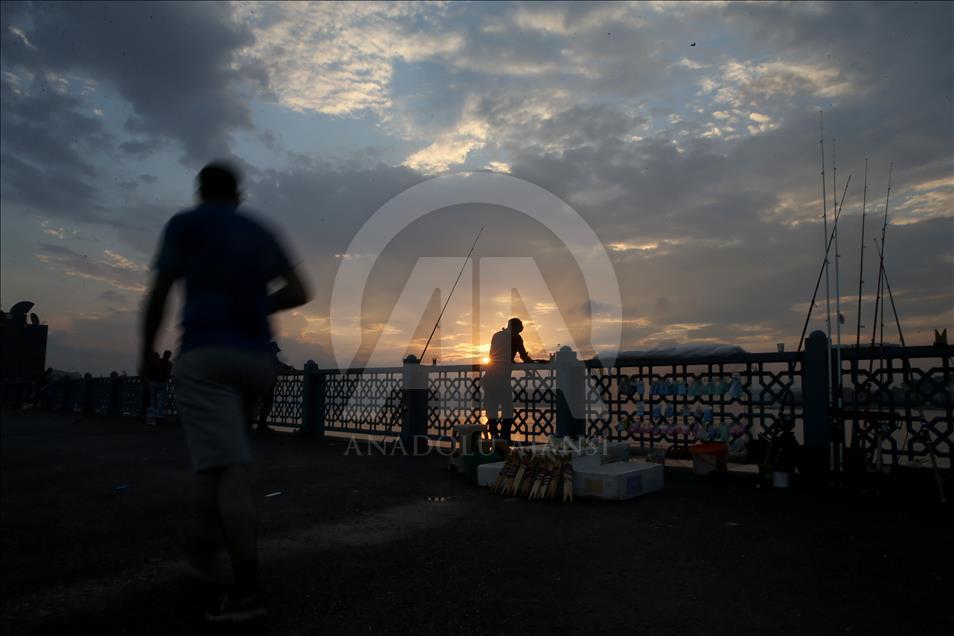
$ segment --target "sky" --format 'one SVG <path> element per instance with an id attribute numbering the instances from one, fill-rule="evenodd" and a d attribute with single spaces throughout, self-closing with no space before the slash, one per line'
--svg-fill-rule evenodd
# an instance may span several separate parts
<path id="1" fill-rule="evenodd" d="M 247 208 L 278 229 L 311 281 L 316 296 L 309 304 L 274 319 L 285 360 L 335 366 L 331 302 L 335 279 L 359 230 L 388 200 L 429 179 L 464 172 L 511 174 L 563 199 L 592 229 L 614 268 L 622 305 L 606 308 L 594 302 L 576 263 L 547 225 L 505 207 L 475 204 L 434 210 L 398 233 L 376 261 L 363 296 L 361 333 L 372 334 L 377 362 L 393 364 L 424 341 L 479 227 L 487 226 L 476 250 L 480 294 L 468 268 L 462 296 L 481 300 L 452 304 L 428 354 L 446 362 L 477 360 L 511 313 L 526 317 L 528 349 L 539 357 L 565 343 L 568 329 L 578 350 L 633 349 L 676 343 L 733 343 L 756 352 L 796 346 L 824 251 L 819 111 L 823 111 L 828 214 L 852 175 L 838 228 L 844 340 L 855 342 L 863 196 L 866 203 L 862 322 L 870 339 L 882 224 L 891 167 L 884 263 L 908 343 L 930 344 L 934 328 L 954 329 L 954 9 L 951 3 L 345 3 L 3 3 L 0 30 L 0 305 L 29 299 L 50 330 L 48 363 L 56 368 L 97 373 L 134 368 L 139 310 L 163 223 L 195 202 L 194 175 L 209 160 L 228 157 L 242 167 Z M 448 277 L 437 296 L 395 309 L 416 264 L 430 257 Z M 176 345 L 176 304 L 163 334 L 163 347 Z M 824 286 L 819 307 L 810 328 L 824 328 Z M 516 276 L 491 262 L 514 258 Z M 885 337 L 897 341 L 893 323 Z"/>

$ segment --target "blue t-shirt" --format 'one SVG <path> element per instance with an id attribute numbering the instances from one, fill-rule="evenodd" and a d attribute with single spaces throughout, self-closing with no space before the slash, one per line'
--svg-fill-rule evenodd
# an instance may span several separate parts
<path id="1" fill-rule="evenodd" d="M 267 350 L 271 337 L 267 306 L 268 283 L 292 271 L 292 262 L 273 234 L 255 220 L 237 211 L 233 204 L 204 203 L 195 208 L 178 213 L 167 223 L 154 265 L 159 270 L 175 278 L 185 278 L 185 301 L 183 310 L 181 352 L 205 346 L 228 346 L 256 350 Z"/>

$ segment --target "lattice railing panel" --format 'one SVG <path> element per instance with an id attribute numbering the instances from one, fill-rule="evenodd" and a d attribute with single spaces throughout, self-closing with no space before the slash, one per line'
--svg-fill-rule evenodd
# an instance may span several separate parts
<path id="1" fill-rule="evenodd" d="M 929 463 L 931 453 L 940 465 L 949 467 L 954 456 L 954 370 L 952 366 L 952 347 L 934 349 L 920 346 L 918 356 L 896 347 L 863 350 L 856 354 L 848 353 L 842 363 L 843 406 L 845 443 L 860 448 L 865 462 L 873 463 L 878 448 L 884 464 L 893 465 L 903 462 Z"/>
<path id="2" fill-rule="evenodd" d="M 303 376 L 300 372 L 296 373 L 292 372 L 278 375 L 272 395 L 273 399 L 272 406 L 267 422 L 274 425 L 296 427 L 301 426 L 302 420 L 302 406 Z"/>
<path id="3" fill-rule="evenodd" d="M 763 431 L 774 436 L 783 417 L 792 420 L 799 431 L 801 422 L 800 362 L 790 354 L 773 361 L 762 354 L 759 359 L 718 362 L 695 360 L 680 362 L 648 361 L 613 367 L 590 366 L 587 381 L 587 434 L 618 440 L 630 440 L 642 446 L 686 446 L 694 442 L 720 438 L 728 439 L 736 451 L 740 451 L 746 442 Z"/>
<path id="4" fill-rule="evenodd" d="M 403 407 L 403 382 L 401 369 L 349 371 L 322 371 L 325 378 L 325 430 L 330 432 L 359 433 L 378 435 L 398 435 L 401 431 Z"/>
<path id="5" fill-rule="evenodd" d="M 511 382 L 514 394 L 514 416 L 513 437 L 514 441 L 544 442 L 546 438 L 556 432 L 556 398 L 555 371 L 551 366 L 539 365 L 519 365 L 514 368 Z"/>
<path id="6" fill-rule="evenodd" d="M 427 435 L 433 439 L 446 439 L 452 437 L 454 425 L 482 424 L 482 395 L 479 369 L 468 366 L 463 368 L 459 367 L 428 367 L 428 394 Z"/>

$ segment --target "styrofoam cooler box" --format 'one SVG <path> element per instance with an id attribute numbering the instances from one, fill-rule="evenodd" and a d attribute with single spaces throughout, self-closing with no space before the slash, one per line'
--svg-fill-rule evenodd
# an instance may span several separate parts
<path id="1" fill-rule="evenodd" d="M 630 447 L 629 442 L 609 442 L 604 445 L 600 445 L 590 451 L 584 450 L 570 453 L 574 470 L 587 469 L 614 462 L 627 461 L 629 457 Z M 525 448 L 527 451 L 542 453 L 549 448 L 544 445 L 536 445 Z"/>
<path id="2" fill-rule="evenodd" d="M 581 470 L 589 470 L 607 464 L 614 462 L 626 462 L 629 457 L 630 446 L 629 442 L 610 442 L 605 445 L 605 453 L 603 453 L 603 446 L 600 446 L 598 451 L 591 454 L 584 452 L 578 454 L 574 454 L 572 460 L 574 471 Z"/>
<path id="3" fill-rule="evenodd" d="M 574 472 L 574 496 L 583 497 L 592 497 L 611 500 L 625 500 L 663 489 L 663 466 L 659 464 L 623 462 L 617 462 Z"/>
<path id="4" fill-rule="evenodd" d="M 498 475 L 505 464 L 504 460 L 499 462 L 496 462 L 481 464 L 477 467 L 477 481 L 479 486 L 490 487 L 494 485 Z"/>

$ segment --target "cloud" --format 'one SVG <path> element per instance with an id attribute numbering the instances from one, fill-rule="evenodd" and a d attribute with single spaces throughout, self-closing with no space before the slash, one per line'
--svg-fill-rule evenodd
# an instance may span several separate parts
<path id="1" fill-rule="evenodd" d="M 409 155 L 403 164 L 423 174 L 432 174 L 446 171 L 450 166 L 464 163 L 472 151 L 482 148 L 486 145 L 489 128 L 486 122 L 473 116 L 465 117 L 454 130 L 441 136 L 428 146 Z M 473 103 L 465 108 L 472 113 L 474 109 Z"/>
<path id="2" fill-rule="evenodd" d="M 0 84 L 0 135 L 3 141 L 0 162 L 5 200 L 41 210 L 50 215 L 91 221 L 102 219 L 103 213 L 98 191 L 91 183 L 99 174 L 99 170 L 89 159 L 90 155 L 109 150 L 110 140 L 98 118 L 84 114 L 80 100 L 72 95 L 54 90 L 47 78 L 38 76 L 19 84 L 7 74 Z"/>
<path id="3" fill-rule="evenodd" d="M 701 81 L 702 91 L 714 94 L 714 101 L 740 109 L 758 106 L 763 100 L 782 97 L 805 96 L 836 97 L 855 89 L 836 67 L 779 61 L 759 63 L 731 60 L 721 67 L 721 77 L 715 82 L 708 78 Z"/>
<path id="4" fill-rule="evenodd" d="M 596 30 L 603 31 L 606 27 L 613 28 L 619 26 L 636 27 L 644 25 L 644 21 L 632 8 L 623 3 L 609 2 L 592 2 L 590 3 L 562 3 L 558 4 L 540 3 L 532 3 L 517 6 L 513 14 L 513 24 L 521 30 L 538 31 L 564 36 L 572 36 Z"/>
<path id="5" fill-rule="evenodd" d="M 80 254 L 65 246 L 52 244 L 40 244 L 36 252 L 36 258 L 47 266 L 68 276 L 90 279 L 107 284 L 115 288 L 140 294 L 145 291 L 143 267 L 110 250 L 104 250 L 101 258 L 91 258 L 87 255 Z"/>
<path id="6" fill-rule="evenodd" d="M 75 73 L 113 87 L 129 102 L 133 112 L 125 124 L 126 130 L 140 139 L 126 144 L 125 151 L 145 151 L 149 145 L 168 138 L 181 144 L 188 162 L 195 163 L 228 154 L 232 132 L 252 127 L 246 97 L 251 86 L 261 86 L 267 81 L 262 69 L 247 61 L 240 61 L 236 54 L 253 43 L 251 32 L 233 19 L 231 5 L 220 3 L 146 3 L 80 2 L 72 3 L 39 3 L 13 8 L 1 40 L 5 67 L 24 69 L 37 76 L 46 73 Z M 31 26 L 18 34 L 9 30 L 9 24 L 16 19 Z"/>
<path id="7" fill-rule="evenodd" d="M 103 292 L 98 296 L 99 299 L 107 302 L 114 303 L 125 303 L 126 299 L 126 296 L 120 293 L 110 289 Z"/>
<path id="8" fill-rule="evenodd" d="M 50 245 L 40 246 L 36 265 L 96 281 L 132 300 L 145 279 L 142 265 L 162 224 L 179 205 L 168 192 L 183 172 L 155 151 L 183 148 L 188 162 L 234 149 L 237 134 L 247 157 L 249 206 L 284 229 L 311 276 L 318 297 L 300 315 L 278 318 L 278 329 L 298 361 L 329 351 L 326 322 L 331 284 L 351 238 L 379 205 L 432 173 L 464 168 L 503 170 L 548 189 L 574 205 L 607 245 L 623 289 L 625 346 L 676 338 L 735 341 L 760 349 L 796 337 L 821 256 L 818 108 L 825 108 L 826 150 L 838 139 L 838 185 L 854 174 L 841 227 L 842 284 L 857 283 L 862 169 L 870 157 L 868 215 L 883 206 L 888 164 L 894 163 L 886 258 L 903 319 L 923 342 L 931 324 L 950 319 L 952 274 L 952 46 L 948 5 L 768 4 L 634 5 L 612 4 L 249 4 L 77 5 L 49 3 L 3 9 L 3 158 L 4 250 L 25 240 L 7 221 L 11 203 L 41 211 Z M 400 235 L 380 262 L 368 300 L 368 313 L 379 323 L 417 255 L 454 255 L 469 246 L 465 223 L 488 223 L 482 255 L 534 254 L 560 306 L 577 312 L 586 293 L 545 233 L 501 212 L 476 206 L 434 214 Z M 386 140 L 368 151 L 346 143 L 338 158 L 290 155 L 276 142 L 251 148 L 245 138 L 261 139 L 271 130 L 251 131 L 250 97 L 299 126 L 326 125 L 330 116 Z M 96 234 L 104 243 L 85 260 L 64 218 L 114 223 Z M 127 102 L 94 115 L 87 91 L 117 92 Z M 90 342 L 101 342 L 92 321 L 73 320 Z M 133 333 L 134 316 L 97 320 Z M 876 279 L 871 250 L 866 257 L 866 294 Z M 446 341 L 457 347 L 465 338 L 446 323 Z M 110 118 L 128 110 L 133 116 L 117 128 Z M 133 166 L 123 173 L 114 166 L 118 157 Z M 527 308 L 553 309 L 530 297 Z M 59 28 L 77 37 L 56 39 Z"/>
<path id="9" fill-rule="evenodd" d="M 675 65 L 682 67 L 692 70 L 699 70 L 704 68 L 708 68 L 710 65 L 701 63 L 684 57 Z"/>
<path id="10" fill-rule="evenodd" d="M 424 39 L 412 28 L 444 10 L 437 4 L 417 6 L 401 3 L 241 3 L 236 6 L 237 18 L 256 30 L 256 40 L 243 49 L 242 59 L 260 61 L 267 68 L 271 87 L 280 103 L 292 109 L 341 116 L 366 111 L 386 114 L 391 105 L 389 90 L 396 62 L 415 62 L 456 53 L 462 46 L 462 35 L 454 32 L 432 32 Z"/>
<path id="11" fill-rule="evenodd" d="M 954 213 L 954 174 L 949 177 L 934 179 L 913 185 L 895 204 L 891 212 L 892 222 L 896 224 L 907 224 L 937 218 L 951 217 Z"/>
<path id="12" fill-rule="evenodd" d="M 486 168 L 494 172 L 509 173 L 511 172 L 511 166 L 505 162 L 497 161 L 491 161 L 487 164 Z"/>

